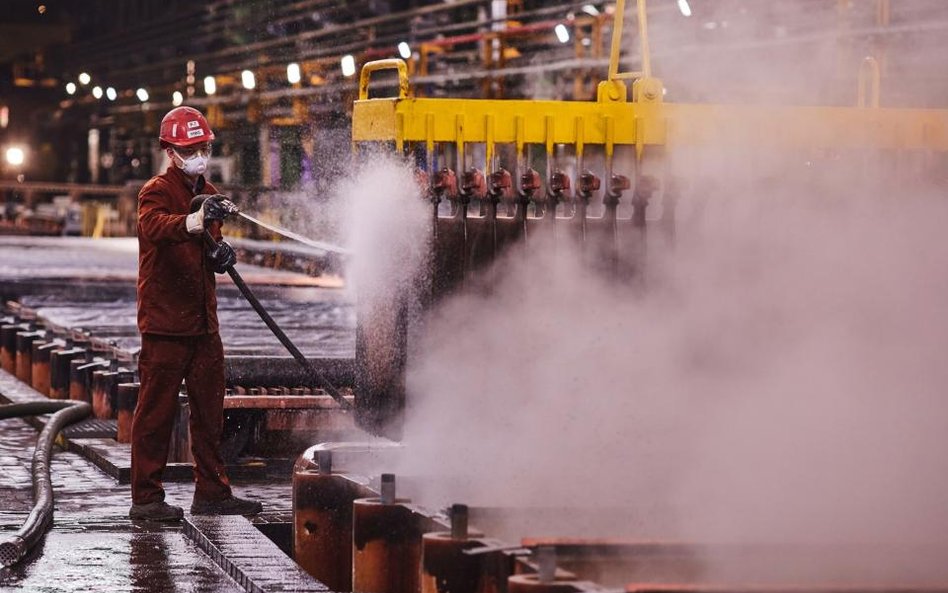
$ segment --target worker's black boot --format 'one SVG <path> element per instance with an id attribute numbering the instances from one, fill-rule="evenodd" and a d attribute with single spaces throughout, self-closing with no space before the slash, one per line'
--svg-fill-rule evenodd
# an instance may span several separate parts
<path id="1" fill-rule="evenodd" d="M 233 496 L 219 501 L 205 501 L 193 500 L 191 507 L 191 513 L 195 515 L 251 515 L 256 514 L 262 511 L 262 505 L 260 502 L 243 499 Z"/>
<path id="2" fill-rule="evenodd" d="M 171 505 L 163 501 L 141 504 L 133 504 L 129 511 L 129 518 L 137 520 L 168 521 L 177 521 L 182 519 L 183 515 L 183 508 Z"/>

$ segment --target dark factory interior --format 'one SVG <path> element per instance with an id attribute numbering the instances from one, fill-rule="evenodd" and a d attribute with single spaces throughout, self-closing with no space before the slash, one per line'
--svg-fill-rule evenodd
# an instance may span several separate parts
<path id="1" fill-rule="evenodd" d="M 948 28 L 945 0 L 364 0 L 4 0 L 0 18 L 0 591 L 476 593 L 948 593 L 948 365 Z"/>

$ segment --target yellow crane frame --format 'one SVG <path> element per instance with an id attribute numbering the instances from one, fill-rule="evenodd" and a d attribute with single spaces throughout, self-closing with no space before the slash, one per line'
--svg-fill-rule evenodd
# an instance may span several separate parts
<path id="1" fill-rule="evenodd" d="M 625 1 L 617 1 L 608 79 L 599 83 L 596 101 L 503 100 L 424 98 L 411 97 L 406 63 L 395 58 L 366 63 L 360 72 L 359 97 L 353 104 L 352 142 L 393 142 L 399 151 L 408 143 L 422 143 L 431 151 L 436 143 L 454 143 L 461 154 L 465 143 L 485 143 L 489 164 L 497 143 L 514 143 L 520 155 L 525 144 L 543 144 L 551 154 L 556 143 L 573 145 L 579 158 L 587 145 L 601 145 L 609 162 L 617 145 L 634 146 L 639 160 L 647 146 L 697 146 L 734 141 L 736 130 L 753 131 L 739 135 L 740 142 L 753 145 L 807 148 L 865 148 L 948 152 L 948 110 L 878 108 L 879 70 L 875 59 L 867 58 L 860 70 L 858 107 L 813 107 L 664 103 L 662 82 L 651 75 L 645 0 L 637 0 L 638 28 L 642 67 L 639 72 L 618 72 Z M 397 69 L 399 84 L 398 97 L 368 99 L 369 80 L 375 71 Z M 632 80 L 630 99 L 625 80 Z"/>

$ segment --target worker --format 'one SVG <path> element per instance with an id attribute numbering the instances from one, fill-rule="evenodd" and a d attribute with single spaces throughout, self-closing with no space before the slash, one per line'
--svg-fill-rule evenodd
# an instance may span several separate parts
<path id="1" fill-rule="evenodd" d="M 167 461 L 173 424 L 178 410 L 178 395 L 183 380 L 187 387 L 191 449 L 194 461 L 195 483 L 191 514 L 253 514 L 262 511 L 262 504 L 233 496 L 219 449 L 223 427 L 224 359 L 218 324 L 215 277 L 237 262 L 233 248 L 221 239 L 220 228 L 231 204 L 204 178 L 214 136 L 204 116 L 194 108 L 183 106 L 170 110 L 161 121 L 158 141 L 172 163 L 165 172 L 148 180 L 139 193 L 138 224 L 139 253 L 138 298 L 138 325 L 143 342 L 139 358 L 140 393 L 132 424 L 131 469 L 132 505 L 128 515 L 133 519 L 176 521 L 183 517 L 183 508 L 167 504 L 161 480 Z M 205 229 L 219 242 L 217 248 L 209 249 L 204 239 Z M 190 213 L 193 200 L 201 206 Z"/>

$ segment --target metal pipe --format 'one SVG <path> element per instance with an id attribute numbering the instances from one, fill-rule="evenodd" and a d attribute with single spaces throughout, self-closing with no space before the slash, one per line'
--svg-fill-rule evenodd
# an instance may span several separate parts
<path id="1" fill-rule="evenodd" d="M 83 419 L 91 413 L 91 406 L 83 402 L 49 400 L 0 406 L 0 419 L 53 413 L 38 437 L 32 460 L 33 506 L 26 520 L 15 533 L 0 539 L 0 566 L 9 567 L 16 563 L 38 543 L 53 521 L 53 494 L 49 468 L 53 445 L 58 434 L 64 427 Z"/>
<path id="2" fill-rule="evenodd" d="M 537 576 L 540 583 L 550 583 L 555 580 L 556 566 L 556 549 L 552 546 L 541 546 L 536 549 L 537 571 Z"/>
<path id="3" fill-rule="evenodd" d="M 380 500 L 381 504 L 388 505 L 394 504 L 396 499 L 396 484 L 395 475 L 390 473 L 381 474 L 380 489 Z"/>
<path id="4" fill-rule="evenodd" d="M 458 540 L 466 540 L 468 537 L 468 528 L 469 510 L 467 505 L 463 504 L 452 504 L 450 515 L 451 529 L 451 538 Z"/>

